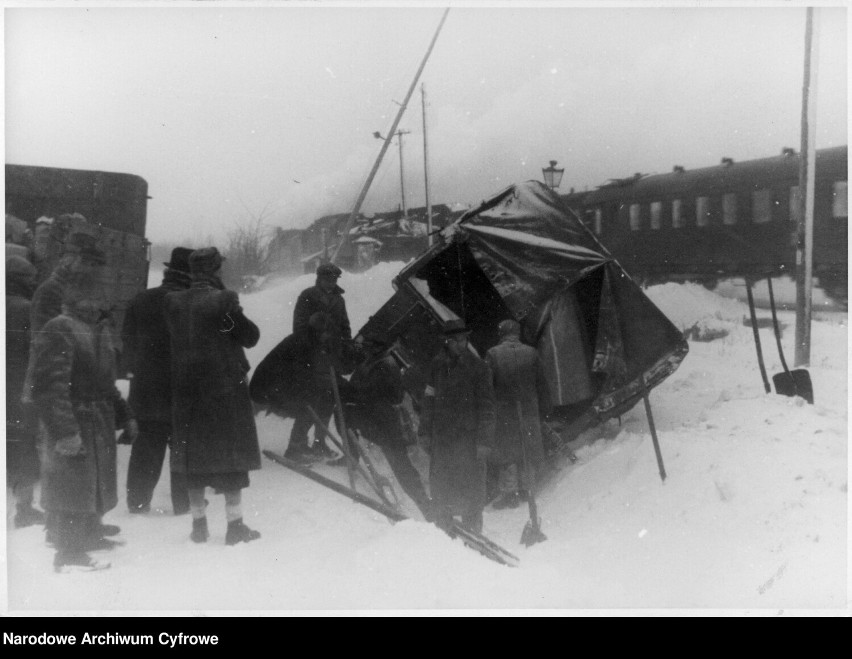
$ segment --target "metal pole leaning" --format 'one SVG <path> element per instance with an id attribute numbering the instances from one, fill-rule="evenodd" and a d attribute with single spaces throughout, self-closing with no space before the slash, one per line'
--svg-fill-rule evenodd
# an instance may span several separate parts
<path id="1" fill-rule="evenodd" d="M 339 390 L 336 377 L 336 370 L 333 365 L 329 365 L 329 370 L 331 378 L 332 388 L 335 401 L 335 412 L 337 416 L 342 436 L 342 442 L 344 453 L 350 458 L 347 462 L 347 469 L 350 482 L 350 486 L 354 488 L 354 475 L 355 471 L 354 466 L 358 458 L 357 455 L 353 456 L 348 455 L 354 451 L 347 451 L 349 438 Z"/>
<path id="2" fill-rule="evenodd" d="M 350 481 L 350 489 L 354 490 L 354 472 L 357 471 L 368 484 L 377 494 L 384 504 L 393 508 L 393 504 L 389 501 L 381 489 L 380 486 L 373 482 L 371 478 L 368 474 L 358 463 L 357 456 L 353 456 L 345 442 L 339 441 L 325 424 L 316 412 L 310 405 L 306 407 L 314 419 L 315 423 L 323 430 L 335 446 L 343 453 L 347 460 L 348 466 L 353 471 Z"/>
<path id="3" fill-rule="evenodd" d="M 664 483 L 666 478 L 666 473 L 659 443 L 651 409 L 648 390 L 644 374 L 642 376 L 642 389 L 645 408 L 656 457 L 656 458 L 661 479 Z"/>

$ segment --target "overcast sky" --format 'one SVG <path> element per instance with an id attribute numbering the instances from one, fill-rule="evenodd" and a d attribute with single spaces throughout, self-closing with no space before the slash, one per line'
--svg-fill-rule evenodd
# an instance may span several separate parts
<path id="1" fill-rule="evenodd" d="M 118 171 L 140 175 L 149 182 L 148 236 L 152 241 L 220 240 L 237 223 L 262 216 L 269 225 L 301 229 L 323 214 L 351 211 L 380 149 L 374 130 L 387 134 L 440 21 L 443 6 L 368 6 L 357 3 L 206 3 L 135 6 L 86 2 L 38 7 L 5 0 L 5 141 L 7 163 Z M 695 6 L 588 8 L 550 3 L 541 7 L 512 7 L 505 3 L 448 5 L 452 7 L 421 78 L 427 99 L 431 202 L 474 204 L 514 182 L 541 178 L 541 168 L 553 159 L 566 169 L 561 189 L 593 187 L 610 178 L 716 164 L 724 156 L 739 160 L 778 154 L 784 146 L 799 148 L 806 9 L 800 4 L 700 8 Z M 847 11 L 844 2 L 817 10 L 818 62 L 817 147 L 847 144 Z M 422 98 L 419 83 L 402 119 L 407 206 L 424 205 Z M 366 211 L 394 210 L 400 205 L 399 149 L 393 141 L 362 209 Z"/>

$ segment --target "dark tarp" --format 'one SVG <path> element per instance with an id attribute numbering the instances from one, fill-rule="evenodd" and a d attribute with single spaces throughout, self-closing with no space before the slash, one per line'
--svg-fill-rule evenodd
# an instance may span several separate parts
<path id="1" fill-rule="evenodd" d="M 689 349 L 684 338 L 557 195 L 537 181 L 512 186 L 467 213 L 439 233 L 434 245 L 402 270 L 394 282 L 397 293 L 368 322 L 362 332 L 373 325 L 397 340 L 398 355 L 422 368 L 441 346 L 440 327 L 449 314 L 461 317 L 472 330 L 471 342 L 480 355 L 497 342 L 496 324 L 509 317 L 522 323 L 524 341 L 536 347 L 545 365 L 557 414 L 579 431 L 629 409 L 642 398 L 643 389 L 654 387 L 677 368 Z"/>

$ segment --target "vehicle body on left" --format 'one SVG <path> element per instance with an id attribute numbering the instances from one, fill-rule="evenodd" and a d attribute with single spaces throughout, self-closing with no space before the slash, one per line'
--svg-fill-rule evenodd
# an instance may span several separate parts
<path id="1" fill-rule="evenodd" d="M 148 185 L 144 178 L 134 174 L 11 164 L 5 164 L 6 254 L 24 255 L 37 267 L 37 286 L 51 273 L 62 254 L 65 241 L 73 232 L 84 231 L 95 236 L 99 247 L 107 254 L 101 282 L 109 305 L 110 325 L 120 346 L 119 330 L 129 301 L 147 286 L 150 244 L 145 237 L 148 191 Z"/>

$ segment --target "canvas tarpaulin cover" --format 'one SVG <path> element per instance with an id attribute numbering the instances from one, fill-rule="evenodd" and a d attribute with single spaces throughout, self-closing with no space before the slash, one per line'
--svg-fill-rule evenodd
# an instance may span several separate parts
<path id="1" fill-rule="evenodd" d="M 429 351 L 418 345 L 418 352 L 428 355 L 440 346 L 440 326 L 447 314 L 435 311 L 435 300 L 464 320 L 473 331 L 471 342 L 481 354 L 497 342 L 496 324 L 510 316 L 522 323 L 524 341 L 537 347 L 548 374 L 554 404 L 579 409 L 596 422 L 626 410 L 675 369 L 689 350 L 681 333 L 645 295 L 594 236 L 554 192 L 535 180 L 512 186 L 467 213 L 440 232 L 435 244 L 401 271 L 394 283 L 398 294 L 369 321 L 403 341 L 415 329 L 420 342 L 431 337 Z M 395 317 L 392 309 L 406 308 L 406 319 Z M 429 333 L 422 326 L 427 318 L 434 328 Z"/>

